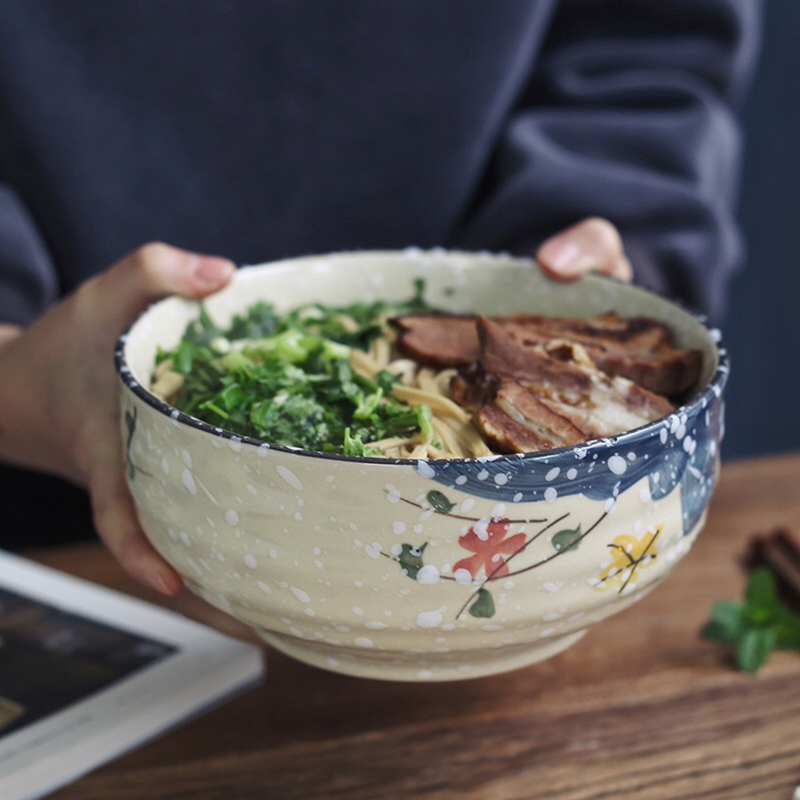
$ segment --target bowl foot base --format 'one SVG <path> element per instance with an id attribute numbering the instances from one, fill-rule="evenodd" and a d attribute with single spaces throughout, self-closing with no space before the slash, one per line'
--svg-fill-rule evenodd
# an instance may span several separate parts
<path id="1" fill-rule="evenodd" d="M 322 669 L 356 677 L 398 681 L 446 681 L 470 679 L 519 669 L 557 655 L 578 641 L 586 631 L 582 630 L 536 642 L 485 650 L 479 654 L 437 653 L 432 660 L 423 654 L 361 649 L 349 649 L 318 642 L 299 639 L 256 627 L 256 631 L 267 643 L 288 656 Z"/>

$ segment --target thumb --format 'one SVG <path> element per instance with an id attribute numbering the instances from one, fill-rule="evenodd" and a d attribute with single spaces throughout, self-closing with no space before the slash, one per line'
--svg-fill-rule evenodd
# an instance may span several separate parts
<path id="1" fill-rule="evenodd" d="M 100 306 L 107 317 L 106 323 L 120 330 L 150 304 L 166 295 L 176 294 L 189 298 L 203 298 L 226 286 L 235 271 L 235 265 L 227 259 L 193 253 L 161 243 L 151 243 L 143 246 L 116 263 L 96 279 L 95 287 L 106 301 Z"/>
<path id="2" fill-rule="evenodd" d="M 584 220 L 546 240 L 540 247 L 536 255 L 537 260 L 544 271 L 552 277 L 564 280 L 573 280 L 588 272 L 597 271 L 629 282 L 632 278 L 632 268 L 624 252 L 622 240 L 616 227 L 606 219 L 593 217 Z"/>

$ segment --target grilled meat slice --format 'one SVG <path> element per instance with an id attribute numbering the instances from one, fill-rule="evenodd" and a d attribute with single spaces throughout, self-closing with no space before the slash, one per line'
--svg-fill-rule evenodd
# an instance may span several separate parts
<path id="1" fill-rule="evenodd" d="M 450 381 L 449 390 L 451 399 L 459 405 L 466 409 L 475 410 L 493 397 L 497 389 L 497 378 L 483 371 L 480 361 L 475 361 L 468 366 L 459 369 Z"/>
<path id="2" fill-rule="evenodd" d="M 613 311 L 590 318 L 567 318 L 522 314 L 506 318 L 501 321 L 515 332 L 519 331 L 522 336 L 534 337 L 538 339 L 563 339 L 579 343 L 588 348 L 598 348 L 613 354 L 631 356 L 652 354 L 672 345 L 672 337 L 668 327 L 655 319 L 644 317 L 622 318 Z"/>
<path id="3" fill-rule="evenodd" d="M 555 340 L 542 344 L 520 344 L 500 325 L 486 318 L 478 318 L 478 328 L 481 347 L 480 365 L 486 373 L 496 377 L 498 389 L 495 396 L 476 413 L 476 423 L 488 439 L 505 452 L 563 446 L 594 438 L 613 435 L 638 427 L 668 414 L 674 409 L 669 401 L 621 377 L 609 377 L 597 369 L 580 344 Z"/>
<path id="4" fill-rule="evenodd" d="M 537 399 L 534 393 L 513 379 L 503 378 L 499 383 L 497 392 L 493 400 L 479 409 L 475 416 L 475 422 L 487 441 L 496 451 L 507 453 L 550 449 L 580 443 L 592 437 L 581 430 L 568 419 Z"/>
<path id="5" fill-rule="evenodd" d="M 466 366 L 473 362 L 477 356 L 479 347 L 474 315 L 447 315 L 431 313 L 421 313 L 397 317 L 391 321 L 400 330 L 397 342 L 400 351 L 422 364 L 439 367 Z"/>
<path id="6" fill-rule="evenodd" d="M 679 397 L 695 386 L 699 378 L 702 366 L 702 353 L 698 350 L 681 350 L 670 348 L 666 352 L 653 354 L 646 357 L 626 356 L 588 349 L 589 353 L 599 368 L 608 375 L 625 377 L 651 392 L 669 397 Z"/>
<path id="7" fill-rule="evenodd" d="M 624 319 L 611 312 L 599 317 L 583 320 L 575 320 L 527 315 L 501 320 L 501 324 L 518 341 L 527 345 L 546 342 L 556 338 L 579 343 L 584 346 L 589 356 L 600 369 L 610 375 L 626 377 L 653 392 L 671 397 L 679 396 L 691 388 L 698 380 L 702 364 L 702 357 L 699 350 L 674 349 L 669 330 L 661 323 L 653 319 L 640 317 Z"/>
<path id="8" fill-rule="evenodd" d="M 481 347 L 479 361 L 484 372 L 493 375 L 513 378 L 536 390 L 537 396 L 572 405 L 586 405 L 593 385 L 592 377 L 575 363 L 564 358 L 563 348 L 567 343 L 557 342 L 553 348 L 554 355 L 548 354 L 544 345 L 523 345 L 510 335 L 501 324 L 485 317 L 479 317 L 477 321 L 478 334 Z"/>
<path id="9" fill-rule="evenodd" d="M 526 345 L 545 343 L 555 338 L 582 344 L 595 364 L 608 375 L 625 377 L 638 383 L 650 391 L 670 397 L 677 397 L 689 390 L 698 381 L 703 359 L 699 351 L 673 348 L 669 328 L 656 320 L 644 317 L 623 318 L 612 312 L 591 318 L 579 319 L 526 315 L 494 319 L 495 323 L 507 330 L 514 339 Z M 397 344 L 403 352 L 426 364 L 439 367 L 466 366 L 478 357 L 480 346 L 476 317 L 465 315 L 416 314 L 397 318 L 393 321 L 400 331 Z"/>

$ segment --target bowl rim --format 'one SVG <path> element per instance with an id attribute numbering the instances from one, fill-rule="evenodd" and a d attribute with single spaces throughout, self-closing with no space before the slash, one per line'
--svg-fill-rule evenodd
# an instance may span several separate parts
<path id="1" fill-rule="evenodd" d="M 611 436 L 587 440 L 578 444 L 540 451 L 472 457 L 432 459 L 408 458 L 391 458 L 372 456 L 354 456 L 311 450 L 279 444 L 233 432 L 210 424 L 183 412 L 155 396 L 135 379 L 127 363 L 125 351 L 131 330 L 147 312 L 168 297 L 149 305 L 125 328 L 118 338 L 114 353 L 115 370 L 124 387 L 145 403 L 173 421 L 229 441 L 298 456 L 362 464 L 393 465 L 417 467 L 421 462 L 432 466 L 456 463 L 483 463 L 504 460 L 548 461 L 579 450 L 587 454 L 601 449 L 607 453 L 609 447 L 623 447 L 654 435 L 664 427 L 669 427 L 671 419 L 684 415 L 690 417 L 722 396 L 730 371 L 730 362 L 721 331 L 716 327 L 709 327 L 707 315 L 698 311 L 679 298 L 673 298 L 656 289 L 626 282 L 614 277 L 592 272 L 587 278 L 613 282 L 653 296 L 676 307 L 701 325 L 716 351 L 717 363 L 714 373 L 703 388 L 667 415 L 635 428 Z M 283 259 L 245 267 L 250 268 L 265 267 L 296 261 L 355 255 L 362 257 L 404 253 L 402 249 L 392 251 L 360 250 Z M 501 252 L 446 250 L 442 248 L 432 248 L 420 252 L 440 257 L 444 255 L 492 255 L 535 266 L 535 259 Z"/>

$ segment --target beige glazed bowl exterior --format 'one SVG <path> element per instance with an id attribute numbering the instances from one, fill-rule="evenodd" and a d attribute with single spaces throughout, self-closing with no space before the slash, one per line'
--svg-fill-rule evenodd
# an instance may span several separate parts
<path id="1" fill-rule="evenodd" d="M 415 277 L 424 277 L 428 302 L 450 310 L 503 314 L 523 312 L 586 316 L 613 309 L 624 315 L 649 315 L 665 321 L 675 331 L 678 346 L 701 348 L 705 362 L 701 385 L 690 401 L 668 417 L 621 436 L 539 454 L 447 461 L 394 461 L 340 457 L 284 448 L 236 436 L 179 413 L 146 391 L 158 346 L 173 348 L 198 312 L 197 305 L 173 297 L 151 307 L 121 339 L 117 354 L 129 482 L 143 527 L 151 541 L 197 595 L 252 626 L 271 646 L 316 666 L 352 675 L 397 680 L 447 680 L 469 678 L 516 668 L 553 656 L 578 640 L 589 625 L 630 606 L 660 582 L 689 549 L 701 529 L 718 470 L 718 446 L 722 431 L 722 393 L 728 366 L 717 335 L 694 316 L 650 292 L 594 276 L 569 285 L 547 280 L 532 261 L 500 255 L 412 251 L 350 253 L 285 261 L 240 270 L 232 284 L 206 304 L 212 317 L 222 324 L 261 298 L 284 310 L 312 300 L 333 304 L 410 297 Z"/>

